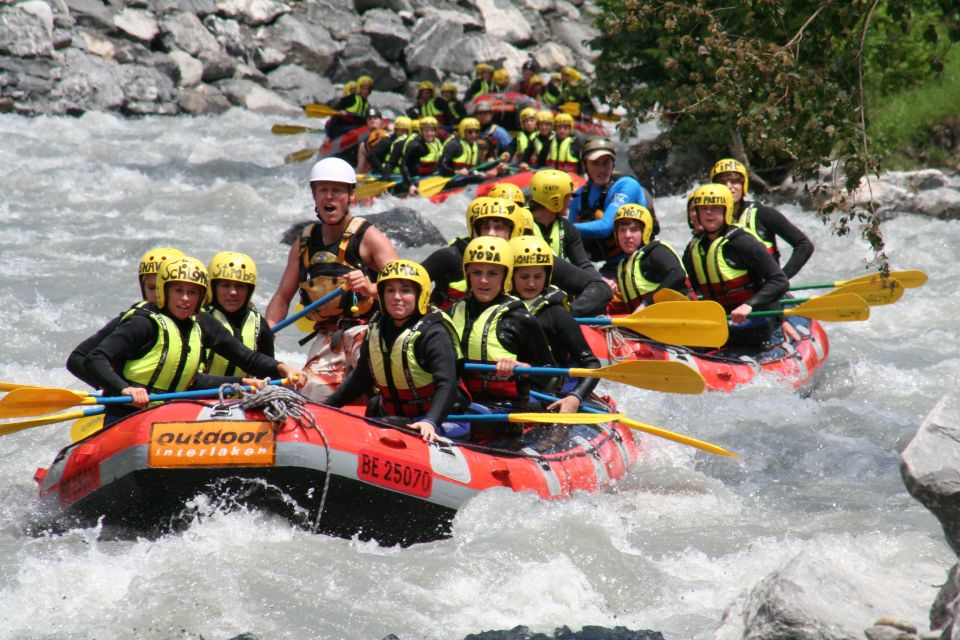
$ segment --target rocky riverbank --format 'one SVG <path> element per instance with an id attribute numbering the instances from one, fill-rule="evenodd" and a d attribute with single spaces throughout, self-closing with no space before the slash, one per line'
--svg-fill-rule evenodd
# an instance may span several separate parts
<path id="1" fill-rule="evenodd" d="M 111 111 L 133 116 L 217 113 L 234 106 L 275 114 L 302 115 L 301 106 L 308 102 L 329 102 L 340 95 L 337 86 L 364 73 L 373 77 L 376 84 L 370 103 L 395 113 L 412 101 L 415 80 L 452 81 L 466 88 L 478 60 L 504 66 L 516 78 L 524 61 L 532 58 L 548 71 L 568 64 L 590 72 L 595 54 L 585 43 L 597 35 L 590 22 L 591 5 L 583 0 L 467 0 L 463 2 L 394 0 L 127 0 L 30 0 L 0 7 L 0 110 L 33 115 L 75 115 L 87 111 Z"/>

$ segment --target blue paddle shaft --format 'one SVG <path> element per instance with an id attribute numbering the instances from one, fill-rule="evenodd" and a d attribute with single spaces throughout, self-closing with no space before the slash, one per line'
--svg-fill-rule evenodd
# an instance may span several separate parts
<path id="1" fill-rule="evenodd" d="M 513 370 L 515 374 L 544 375 L 549 375 L 553 376 L 560 375 L 569 375 L 570 368 L 548 367 L 517 367 Z M 465 370 L 482 371 L 495 371 L 497 366 L 493 364 L 473 363 L 466 363 L 464 366 Z"/>
<path id="2" fill-rule="evenodd" d="M 341 295 L 345 290 L 343 285 L 328 294 L 304 307 L 303 309 L 289 316 L 272 327 L 272 332 L 275 333 L 293 323 L 300 318 L 321 306 L 322 306 Z"/>
<path id="3" fill-rule="evenodd" d="M 219 394 L 219 389 L 204 389 L 199 390 L 154 394 L 148 395 L 150 402 L 178 399 L 184 399 L 200 397 L 210 397 Z M 128 404 L 132 401 L 132 397 L 128 396 L 117 396 L 113 397 L 105 397 L 97 398 L 98 404 Z M 270 380 L 269 385 L 280 385 L 282 380 Z M 248 391 L 252 391 L 253 387 L 244 385 L 243 390 Z"/>

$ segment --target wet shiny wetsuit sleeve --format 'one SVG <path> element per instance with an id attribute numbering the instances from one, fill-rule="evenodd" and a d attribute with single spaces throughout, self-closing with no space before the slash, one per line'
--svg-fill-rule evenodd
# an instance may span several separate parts
<path id="1" fill-rule="evenodd" d="M 518 361 L 537 367 L 542 366 L 553 367 L 557 366 L 541 326 L 533 316 L 523 308 L 516 308 L 506 313 L 497 326 L 497 337 L 504 346 L 517 356 Z M 531 383 L 540 388 L 547 388 L 555 378 L 548 376 L 529 376 Z"/>
<path id="2" fill-rule="evenodd" d="M 584 246 L 582 238 L 576 227 L 569 219 L 564 217 L 560 220 L 564 228 L 564 239 L 563 248 L 565 259 L 575 266 L 582 269 L 599 273 L 594 265 L 591 261 Z"/>
<path id="3" fill-rule="evenodd" d="M 143 316 L 133 315 L 126 321 L 120 324 L 95 347 L 86 358 L 82 367 L 90 375 L 96 386 L 102 388 L 107 395 L 118 395 L 121 390 L 132 384 L 121 377 L 117 370 L 122 371 L 127 361 L 137 359 L 147 354 L 156 340 L 158 328 L 152 320 Z"/>
<path id="4" fill-rule="evenodd" d="M 574 316 L 586 317 L 602 314 L 613 296 L 613 292 L 602 279 L 596 269 L 588 270 L 577 267 L 563 259 L 555 258 L 552 276 L 552 283 L 572 297 L 571 310 Z"/>
<path id="5" fill-rule="evenodd" d="M 420 162 L 420 158 L 425 154 L 426 150 L 421 138 L 418 137 L 408 144 L 403 156 L 403 160 L 401 164 L 401 171 L 403 179 L 403 186 L 409 188 L 414 182 L 414 177 L 418 175 L 417 172 Z"/>
<path id="6" fill-rule="evenodd" d="M 659 287 L 643 297 L 644 303 L 649 305 L 653 303 L 653 297 L 656 292 L 662 289 L 671 289 L 682 293 L 686 287 L 686 281 L 687 275 L 682 264 L 675 254 L 665 246 L 659 244 L 645 256 L 641 263 L 641 275 L 651 282 L 660 282 Z"/>
<path id="7" fill-rule="evenodd" d="M 101 343 L 103 339 L 114 331 L 120 323 L 121 314 L 113 318 L 102 327 L 94 334 L 83 341 L 68 356 L 66 367 L 74 376 L 89 385 L 96 388 L 98 384 L 86 367 L 86 360 L 89 354 Z"/>
<path id="8" fill-rule="evenodd" d="M 791 255 L 788 261 L 783 265 L 782 270 L 788 279 L 792 279 L 806 263 L 814 252 L 814 246 L 811 240 L 783 214 L 772 207 L 755 202 L 757 209 L 757 217 L 758 231 L 765 240 L 774 242 L 775 247 L 777 237 L 782 238 L 792 249 Z M 777 248 L 777 259 L 779 259 L 779 248 Z"/>
<path id="9" fill-rule="evenodd" d="M 439 164 L 439 172 L 441 176 L 450 177 L 456 175 L 456 169 L 453 164 L 454 159 L 460 155 L 463 150 L 460 141 L 456 139 L 444 144 Z"/>
<path id="10" fill-rule="evenodd" d="M 571 312 L 559 305 L 550 305 L 535 317 L 542 328 L 555 358 L 559 366 L 595 369 L 600 367 L 600 362 L 588 345 L 581 329 Z M 592 393 L 599 382 L 599 378 L 582 378 L 576 387 L 567 395 L 574 395 L 581 401 Z"/>

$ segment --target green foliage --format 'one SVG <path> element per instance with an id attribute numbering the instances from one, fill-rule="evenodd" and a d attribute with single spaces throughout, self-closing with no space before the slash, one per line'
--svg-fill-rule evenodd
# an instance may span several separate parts
<path id="1" fill-rule="evenodd" d="M 597 87 L 640 119 L 656 113 L 671 128 L 672 144 L 698 144 L 717 154 L 740 154 L 757 170 L 786 166 L 799 179 L 817 178 L 820 168 L 836 161 L 844 183 L 821 186 L 828 197 L 820 211 L 824 217 L 839 214 L 838 229 L 842 234 L 854 220 L 862 222 L 862 231 L 884 263 L 882 236 L 870 202 L 858 210 L 848 196 L 866 175 L 880 173 L 879 159 L 872 154 L 865 134 L 861 59 L 878 71 L 896 55 L 895 71 L 889 82 L 880 79 L 873 84 L 877 92 L 893 90 L 902 83 L 929 77 L 947 41 L 960 40 L 960 8 L 955 0 L 691 0 L 680 2 L 645 0 L 598 0 L 597 26 L 602 34 L 591 45 L 601 51 L 597 64 Z M 909 56 L 901 53 L 919 38 L 930 46 L 911 48 Z M 933 43 L 929 25 L 938 39 Z"/>

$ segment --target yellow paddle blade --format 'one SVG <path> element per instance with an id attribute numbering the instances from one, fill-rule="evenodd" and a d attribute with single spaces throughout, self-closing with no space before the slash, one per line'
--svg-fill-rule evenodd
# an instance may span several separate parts
<path id="1" fill-rule="evenodd" d="M 452 177 L 433 176 L 425 178 L 418 183 L 419 196 L 428 197 L 435 195 L 443 190 L 443 189 L 450 181 Z"/>
<path id="2" fill-rule="evenodd" d="M 399 183 L 395 181 L 374 181 L 362 184 L 355 190 L 355 197 L 357 201 L 360 201 L 379 196 Z"/>
<path id="3" fill-rule="evenodd" d="M 655 303 L 668 302 L 682 302 L 691 301 L 691 299 L 679 292 L 675 290 L 667 288 L 663 288 L 654 293 L 653 298 Z"/>
<path id="4" fill-rule="evenodd" d="M 725 449 L 707 442 L 673 432 L 657 427 L 649 425 L 627 418 L 628 419 L 621 419 L 620 423 L 630 428 L 673 441 L 700 449 L 714 454 L 728 456 L 739 460 L 739 456 Z"/>
<path id="5" fill-rule="evenodd" d="M 618 122 L 623 118 L 620 115 L 611 113 L 594 113 L 593 117 L 598 120 L 608 122 Z"/>
<path id="6" fill-rule="evenodd" d="M 41 388 L 36 385 L 22 384 L 19 383 L 5 382 L 0 381 L 0 392 L 8 392 L 16 389 L 25 388 Z"/>
<path id="7" fill-rule="evenodd" d="M 660 302 L 641 309 L 626 317 L 611 319 L 611 324 L 627 328 L 657 341 L 671 344 L 710 347 L 719 347 L 727 342 L 729 335 L 726 313 L 721 305 L 713 301 L 694 301 L 683 299 L 686 301 Z"/>
<path id="8" fill-rule="evenodd" d="M 878 283 L 866 282 L 853 283 L 842 286 L 827 294 L 823 297 L 832 297 L 847 294 L 855 294 L 864 300 L 868 306 L 881 306 L 895 303 L 901 298 L 905 290 L 898 280 L 890 279 Z"/>
<path id="9" fill-rule="evenodd" d="M 65 412 L 22 421 L 4 423 L 0 425 L 0 436 L 8 435 L 28 428 L 65 421 L 78 418 L 84 417 L 84 410 L 73 410 Z"/>
<path id="10" fill-rule="evenodd" d="M 867 282 L 877 284 L 879 284 L 889 279 L 895 279 L 905 288 L 914 288 L 922 286 L 928 279 L 927 275 L 923 271 L 917 270 L 903 270 L 901 271 L 891 271 L 885 279 L 882 273 L 874 273 L 849 280 L 843 281 L 835 281 L 833 286 L 840 287 L 851 284 Z"/>
<path id="11" fill-rule="evenodd" d="M 545 412 L 541 413 L 511 413 L 508 418 L 508 422 L 524 423 L 540 423 L 569 425 L 582 424 L 596 424 L 615 421 L 623 418 L 622 414 L 573 413 L 560 413 Z"/>
<path id="12" fill-rule="evenodd" d="M 314 103 L 310 103 L 304 106 L 304 111 L 308 117 L 323 118 L 332 116 L 338 113 L 338 110 L 326 104 Z"/>
<path id="13" fill-rule="evenodd" d="M 577 118 L 581 112 L 581 108 L 579 103 L 575 102 L 567 102 L 559 105 L 557 108 L 558 110 Z"/>
<path id="14" fill-rule="evenodd" d="M 99 431 L 103 428 L 104 418 L 103 414 L 83 417 L 75 421 L 71 427 L 70 434 L 71 442 L 77 442 Z"/>
<path id="15" fill-rule="evenodd" d="M 843 294 L 834 296 L 821 296 L 813 298 L 791 309 L 784 310 L 782 315 L 806 317 L 822 321 L 840 322 L 859 321 L 867 320 L 870 315 L 869 306 L 857 294 Z"/>
<path id="16" fill-rule="evenodd" d="M 314 133 L 321 132 L 321 129 L 313 128 L 298 125 L 276 124 L 271 127 L 271 133 L 278 135 L 291 135 L 305 133 Z"/>
<path id="17" fill-rule="evenodd" d="M 705 390 L 705 381 L 698 371 L 681 362 L 665 360 L 640 360 L 620 363 L 596 369 L 569 368 L 569 377 L 587 377 L 604 379 L 654 391 L 684 394 L 699 394 Z"/>
<path id="18" fill-rule="evenodd" d="M 303 162 L 312 158 L 317 152 L 317 148 L 305 148 L 289 154 L 284 157 L 284 164 L 290 164 L 296 162 Z"/>
<path id="19" fill-rule="evenodd" d="M 294 324 L 302 333 L 307 334 L 313 333 L 315 328 L 315 322 L 311 320 L 305 315 L 297 319 Z M 294 315 L 302 310 L 304 306 L 302 303 L 298 303 L 291 315 Z"/>
<path id="20" fill-rule="evenodd" d="M 12 390 L 0 400 L 0 418 L 10 418 L 49 413 L 73 406 L 96 404 L 96 399 L 86 394 L 65 389 L 38 387 L 34 388 L 24 388 Z"/>

